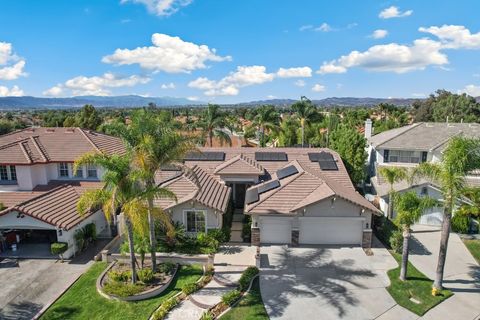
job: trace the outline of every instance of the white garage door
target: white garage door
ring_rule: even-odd
[[[349,244],[360,245],[362,240],[362,220],[349,218],[337,218],[315,217],[304,217],[300,219],[299,244]]]
[[[291,244],[291,220],[277,217],[271,217],[269,218],[261,218],[260,239],[261,243],[284,244]]]
[[[419,222],[417,223],[424,225],[440,226],[442,224],[443,218],[443,209],[441,208],[432,208],[425,210],[425,211],[422,215]]]

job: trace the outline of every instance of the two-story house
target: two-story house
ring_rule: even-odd
[[[73,164],[75,159],[88,152],[123,153],[124,149],[120,139],[95,132],[78,128],[29,128],[0,136],[0,204],[0,231],[3,236],[3,243],[1,247],[5,251],[11,250],[12,246],[17,249],[16,253],[9,252],[10,255],[29,256],[37,256],[48,255],[50,242],[68,242],[69,248],[65,256],[72,256],[76,250],[74,235],[76,231],[89,223],[94,222],[98,233],[106,231],[107,223],[102,212],[98,211],[82,216],[77,213],[76,206],[79,198],[85,190],[101,187],[102,168],[91,166],[84,166],[73,172]]]
[[[386,214],[388,210],[388,194],[391,186],[378,174],[378,168],[385,166],[399,166],[409,168],[414,167],[423,162],[438,162],[442,160],[442,152],[452,137],[462,135],[468,137],[480,138],[480,125],[475,123],[427,123],[421,122],[390,130],[372,136],[372,123],[369,118],[365,124],[365,136],[368,142],[368,152],[369,156],[368,169],[374,194],[382,211]],[[441,201],[442,196],[438,186],[428,180],[422,179],[411,185],[405,180],[394,184],[394,189],[399,192],[414,190],[421,195],[427,195]],[[423,215],[419,223],[429,225],[441,225],[443,214],[443,208],[433,208],[427,210]],[[480,186],[480,176],[477,172],[473,172],[467,178],[467,182],[473,186]]]

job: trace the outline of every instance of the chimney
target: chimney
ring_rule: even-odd
[[[365,122],[365,126],[364,135],[366,139],[367,139],[371,138],[372,134],[372,121],[371,119],[367,119]]]

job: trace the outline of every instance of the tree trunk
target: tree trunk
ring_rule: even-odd
[[[400,276],[400,280],[405,281],[406,279],[408,264],[409,248],[410,230],[408,226],[405,226],[403,232],[403,243],[402,256],[401,267]]]
[[[132,275],[132,284],[135,284],[137,280],[136,265],[136,260],[134,248],[133,229],[133,227],[129,218],[125,214],[125,223],[127,231],[128,240],[129,248],[130,260]]]
[[[389,199],[388,210],[387,214],[389,219],[392,220],[393,218],[393,192],[392,190],[389,194]]]
[[[152,270],[155,274],[157,266],[156,261],[156,246],[155,227],[155,223],[153,215],[153,199],[149,196],[148,203],[148,217],[150,245],[150,249],[152,268]]]
[[[213,147],[213,133],[211,130],[209,133],[209,141],[210,147]]]
[[[263,126],[261,128],[261,134],[260,145],[261,147],[265,147],[264,139],[265,137],[265,132],[264,132],[265,130]]]
[[[302,147],[304,147],[304,121],[302,118],[301,123],[301,135]]]
[[[451,224],[451,213],[449,208],[452,207],[447,203],[445,203],[443,218],[441,234],[439,254],[437,265],[436,274],[436,278],[434,282],[433,287],[438,290],[442,290],[443,286],[443,277],[447,251],[449,237]]]

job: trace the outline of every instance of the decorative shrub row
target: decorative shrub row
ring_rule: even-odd
[[[160,308],[155,311],[152,317],[153,320],[160,320],[165,319],[165,318],[170,311],[176,306],[177,306],[180,301],[177,297],[173,297],[168,299],[161,304]]]
[[[250,266],[243,272],[239,280],[239,290],[243,292],[247,290],[250,283],[253,278],[259,273],[259,269],[258,268],[254,266]]]
[[[140,293],[145,290],[145,285],[139,283],[135,284],[121,282],[114,281],[110,282],[109,282],[104,285],[103,289],[107,294],[114,295],[120,297],[126,297],[135,295]]]
[[[222,296],[222,302],[227,305],[230,306],[241,297],[241,293],[240,291],[236,289],[226,293]]]

